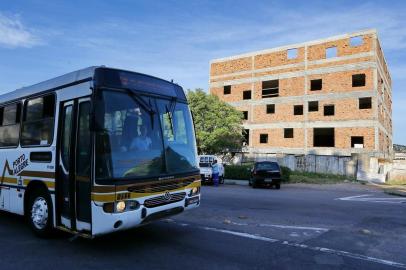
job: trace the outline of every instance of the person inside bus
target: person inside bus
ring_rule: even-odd
[[[135,111],[129,111],[129,112],[124,122],[123,127],[123,131],[121,141],[121,151],[124,152],[130,149],[133,140],[137,135],[137,130],[139,118]]]
[[[142,151],[145,151],[150,150],[152,142],[151,138],[147,135],[147,130],[148,132],[146,125],[142,125],[141,127],[140,125],[140,135],[133,139],[132,144],[131,142],[130,148],[131,150],[134,149]]]

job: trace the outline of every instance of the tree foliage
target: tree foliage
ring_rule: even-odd
[[[201,89],[197,89],[193,91],[188,90],[187,97],[194,119],[198,148],[200,154],[218,154],[237,150],[241,148],[243,136],[242,120],[243,116],[241,112],[237,110],[233,107],[222,101],[216,96],[207,94]]]

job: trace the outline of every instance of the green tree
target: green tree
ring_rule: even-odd
[[[236,150],[241,149],[243,137],[243,132],[242,121],[243,117],[242,113],[230,105],[222,101],[216,96],[207,94],[201,89],[197,89],[194,91],[188,90],[187,97],[194,119],[199,154],[219,154]]]

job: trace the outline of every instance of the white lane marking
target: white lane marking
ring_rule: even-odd
[[[362,197],[369,196],[371,195],[369,194],[365,194],[363,195],[350,196],[348,197],[337,198],[337,200],[345,200],[343,201],[351,200],[355,200]]]
[[[380,264],[385,265],[391,266],[399,268],[406,269],[406,264],[404,264],[392,261],[368,256],[349,252],[340,250],[336,250],[328,248],[313,246],[302,244],[296,243],[292,243],[288,241],[283,241],[258,235],[251,234],[232,231],[223,229],[219,229],[210,227],[199,227],[205,230],[211,231],[233,235],[246,238],[268,242],[275,243],[279,243],[283,245],[315,251],[351,258]]]
[[[249,224],[247,223],[240,223],[231,221],[232,226],[233,225],[242,226],[246,226]]]
[[[264,241],[275,243],[273,242],[278,242],[279,240],[271,238],[265,237],[259,235],[255,235],[247,233],[231,231],[229,230],[221,229],[210,227],[200,227],[205,230],[223,233],[247,238]]]
[[[398,204],[402,203],[406,203],[406,198],[402,198],[382,197],[369,197],[373,195],[369,194],[362,194],[364,195],[359,195],[346,197],[338,198],[335,200],[350,201],[366,202],[381,203]]]
[[[272,224],[259,224],[260,227],[272,227],[285,229],[289,229],[306,230],[311,230],[321,232],[326,232],[330,230],[326,228],[313,227],[295,226],[284,225]]]

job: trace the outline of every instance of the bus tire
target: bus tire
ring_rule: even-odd
[[[52,202],[48,191],[42,189],[38,189],[32,191],[29,195],[28,204],[27,218],[31,228],[36,235],[40,237],[45,238],[51,236],[53,230],[52,225],[53,217]]]

